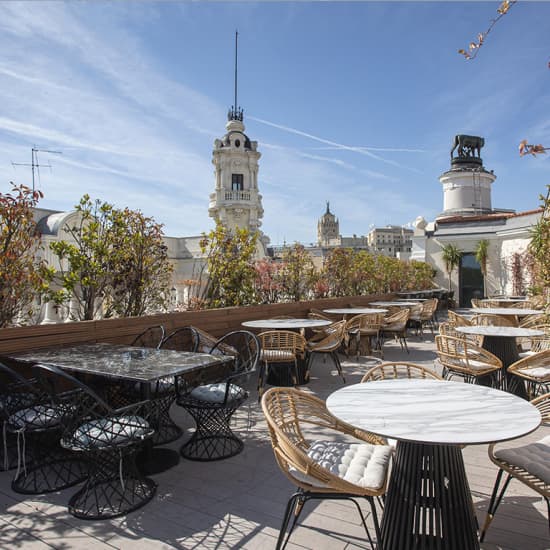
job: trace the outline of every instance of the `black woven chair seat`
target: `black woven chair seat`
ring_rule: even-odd
[[[16,411],[8,419],[8,427],[16,431],[21,430],[29,431],[30,430],[40,430],[49,429],[60,425],[66,417],[74,411],[74,407],[62,406],[36,405]]]
[[[62,439],[61,443],[63,447],[76,451],[85,450],[119,447],[135,444],[152,435],[153,431],[146,420],[138,416],[133,415],[108,418],[96,419],[81,425],[77,429],[70,437]]]
[[[216,405],[225,406],[229,406],[241,403],[246,398],[248,394],[244,388],[234,384],[229,384],[229,386],[225,383],[203,385],[193,389],[189,394],[182,396],[178,399],[178,404],[185,406],[190,406],[199,407],[204,406],[211,407]],[[226,398],[226,389],[227,391],[227,401]]]

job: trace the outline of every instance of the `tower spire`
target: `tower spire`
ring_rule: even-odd
[[[232,107],[228,113],[228,120],[236,120],[243,121],[243,111],[238,105],[237,99],[238,97],[238,77],[238,32],[236,29],[235,36],[235,56],[234,79],[234,103]]]

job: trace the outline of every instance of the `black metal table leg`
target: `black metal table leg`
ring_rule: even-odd
[[[460,447],[453,445],[431,445],[399,441],[392,470],[381,528],[381,550],[479,550],[476,519]]]

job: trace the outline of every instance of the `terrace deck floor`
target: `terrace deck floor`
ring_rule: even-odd
[[[67,511],[66,503],[75,488],[41,496],[27,496],[14,493],[9,486],[14,472],[0,472],[0,550],[22,548],[29,550],[53,548],[64,550],[85,548],[89,550],[128,549],[227,549],[232,548],[261,549],[274,548],[287,500],[294,488],[282,474],[275,463],[264,419],[253,391],[250,403],[251,427],[247,430],[246,407],[239,412],[234,428],[245,441],[244,451],[236,457],[216,462],[194,462],[182,459],[176,467],[154,477],[158,484],[158,491],[152,502],[125,517],[106,521],[85,521],[74,518]],[[550,549],[550,541],[545,504],[542,498],[517,481],[512,482],[483,543],[482,549],[522,550]],[[342,501],[313,501],[306,505],[300,525],[293,534],[287,549],[348,550],[370,547],[353,504]],[[466,446],[463,454],[479,522],[483,523],[497,469],[488,458],[486,445]],[[402,352],[397,344],[390,342],[385,347],[385,360],[409,360],[432,368],[435,357],[433,335],[426,333],[420,337],[411,335],[409,339],[410,355]],[[311,382],[302,388],[324,398],[343,385],[331,363],[319,357],[313,365]],[[357,383],[369,367],[362,360],[348,359],[343,362],[347,383]],[[179,407],[173,406],[173,417],[183,426],[193,428],[192,420]],[[544,435],[550,433],[550,428],[541,428]],[[540,437],[540,433],[527,436],[531,439]],[[179,449],[181,440],[171,445]]]

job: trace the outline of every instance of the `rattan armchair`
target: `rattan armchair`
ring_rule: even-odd
[[[499,505],[512,478],[516,479],[526,485],[545,499],[547,506],[547,520],[550,529],[550,477],[548,471],[548,465],[550,461],[550,436],[547,435],[534,443],[528,443],[512,448],[497,448],[495,444],[489,445],[488,452],[490,459],[499,469],[491,497],[485,521],[480,536],[480,542],[484,541],[485,536]],[[540,411],[543,424],[550,424],[550,392],[531,401]],[[501,490],[499,490],[504,472],[507,476]]]
[[[443,369],[443,378],[450,379],[455,376],[463,378],[465,382],[474,383],[486,383],[498,388],[498,378],[502,370],[503,365],[500,359],[488,351],[481,347],[473,344],[465,339],[446,336],[440,334],[435,337],[438,359]]]
[[[339,321],[325,328],[325,334],[320,333],[307,341],[306,346],[306,350],[308,357],[306,370],[310,372],[311,365],[313,361],[314,354],[328,354],[332,359],[340,376],[345,384],[345,380],[338,354],[338,349],[342,346],[345,336],[346,321]]]
[[[411,310],[409,321],[410,324],[417,329],[417,333],[422,334],[425,326],[429,326],[433,335],[436,324],[436,314],[438,302],[438,298],[431,298],[421,303],[420,306],[414,306]]]
[[[369,355],[373,352],[383,353],[380,338],[380,330],[384,322],[384,313],[380,313],[370,313],[357,315],[346,321],[344,338],[346,353],[349,356],[350,345],[352,341],[355,343],[356,355]]]
[[[262,399],[262,407],[268,426],[275,458],[280,469],[296,488],[288,502],[276,546],[277,550],[285,547],[297,523],[306,501],[317,499],[349,499],[355,503],[370,542],[373,543],[357,498],[364,498],[370,503],[377,541],[381,540],[375,498],[383,496],[386,490],[387,471],[392,449],[385,444],[382,438],[355,428],[340,421],[328,412],[324,402],[316,397],[292,388],[272,388],[265,393]],[[357,475],[352,475],[353,469]]]
[[[76,517],[84,519],[106,519],[121,516],[139,508],[151,500],[156,491],[156,483],[140,473],[135,463],[136,454],[153,434],[153,430],[145,418],[147,413],[145,400],[115,410],[88,386],[54,365],[33,365],[33,372],[46,390],[54,407],[71,411],[62,418],[61,446],[75,457],[83,458],[87,466],[87,477],[84,486],[69,499],[69,512]]]
[[[370,369],[364,376],[361,381],[362,383],[388,379],[406,379],[418,378],[444,380],[437,373],[421,365],[409,362],[385,362]]]
[[[538,314],[534,314],[528,315],[522,318],[519,326],[525,328],[532,328],[536,327],[540,325],[544,325],[548,320],[548,316],[543,313]]]
[[[475,326],[489,326],[512,327],[517,327],[518,325],[517,319],[513,316],[506,316],[484,313],[480,313],[473,316],[471,320],[471,324]]]
[[[449,336],[462,339],[468,342],[473,345],[478,346],[482,346],[483,340],[483,336],[479,335],[472,335],[463,333],[456,330],[456,326],[449,323],[440,323],[439,328],[439,333],[444,336]]]
[[[462,315],[458,314],[452,310],[448,310],[448,323],[455,326],[469,326],[472,324],[470,319],[467,318]]]
[[[400,310],[393,314],[385,317],[380,333],[381,345],[382,349],[386,337],[392,335],[399,343],[401,347],[401,350],[405,349],[408,354],[409,352],[406,338],[407,334],[407,326],[410,315],[410,310],[407,308],[400,308]]]
[[[298,361],[304,359],[306,342],[305,338],[300,334],[296,332],[285,330],[274,330],[260,333],[258,336],[261,347],[260,361],[262,366],[258,378],[258,400],[260,400],[264,390],[264,384],[267,380],[269,373],[270,365],[275,364],[293,364],[295,370],[291,374],[291,378],[294,385],[297,385],[299,380],[298,365]]]
[[[249,393],[245,386],[251,376],[256,370],[260,357],[260,343],[256,335],[248,331],[241,330],[231,332],[219,339],[212,349],[210,353],[228,355],[233,358],[233,366],[231,374],[222,382],[203,385],[195,388],[188,388],[186,392],[178,389],[177,404],[187,410],[196,422],[196,429],[192,436],[180,449],[180,453],[184,458],[201,461],[211,461],[231,457],[242,451],[244,444],[231,429],[230,421],[234,413],[248,399]]]
[[[521,378],[525,381],[527,392],[530,399],[534,398],[541,394],[550,392],[550,345],[546,350],[535,352],[517,361],[508,367],[507,372]]]

